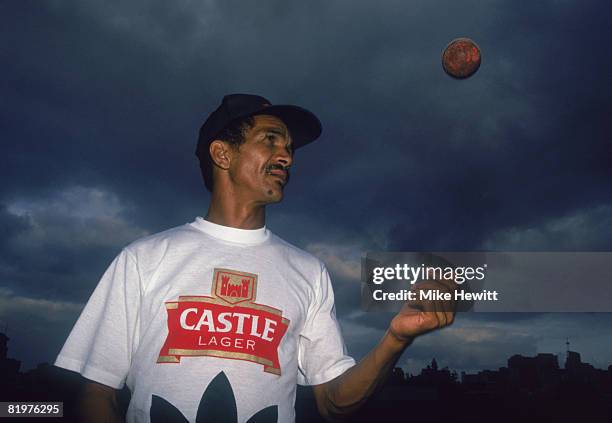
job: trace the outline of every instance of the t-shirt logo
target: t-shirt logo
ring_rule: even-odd
[[[181,357],[210,356],[223,358],[244,360],[262,364],[265,372],[280,375],[281,371],[278,356],[278,347],[291,322],[282,316],[282,311],[266,305],[255,303],[257,287],[257,275],[226,269],[214,269],[212,288],[212,296],[180,296],[178,300],[165,303],[168,316],[168,335],[158,357],[157,363],[180,363]]]
[[[255,299],[256,289],[257,275],[244,272],[239,272],[222,269],[215,269],[213,286],[214,286],[213,292],[215,296],[231,304],[235,304],[243,302],[251,302]]]

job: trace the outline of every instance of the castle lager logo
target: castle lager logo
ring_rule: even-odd
[[[178,300],[165,303],[168,315],[168,335],[159,355],[157,363],[180,363],[181,356],[208,356],[249,361],[262,364],[265,372],[281,375],[281,371],[278,356],[278,347],[288,328],[289,320],[282,317],[282,311],[265,305],[255,303],[258,275],[226,269],[214,269],[212,296],[180,296]]]

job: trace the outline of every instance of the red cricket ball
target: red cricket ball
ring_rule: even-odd
[[[442,64],[445,72],[454,78],[461,79],[468,78],[476,72],[480,66],[481,62],[481,51],[477,44],[472,40],[468,38],[457,38],[449,43],[442,54]]]

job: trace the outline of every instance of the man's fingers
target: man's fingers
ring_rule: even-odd
[[[455,308],[455,302],[452,298],[451,300],[438,301],[439,312],[443,314],[444,316],[443,322],[443,326],[447,326],[451,324],[454,320]]]
[[[444,313],[441,309],[441,305],[439,301],[423,301],[422,322],[423,329],[428,332],[429,331],[437,329],[444,326],[446,321],[446,317]]]
[[[416,294],[414,300],[406,302],[401,312],[406,318],[411,316],[417,320],[412,320],[412,325],[419,327],[418,332],[423,333],[429,332],[449,325],[453,323],[455,306],[454,295],[455,283],[451,280],[440,281],[436,280],[430,280],[419,283],[412,288]]]
[[[431,326],[427,329],[432,329],[441,328],[450,325],[454,320],[454,313],[455,303],[451,292],[451,297],[450,301],[445,299],[441,300],[423,301],[421,307],[424,313],[427,313],[430,317],[428,326]],[[440,289],[440,291],[447,291],[444,289]]]
[[[442,302],[441,307],[442,308],[441,312],[443,313],[444,317],[444,326],[448,326],[453,323],[454,319],[454,312],[452,309],[452,305],[445,301],[446,302]]]
[[[445,305],[446,301],[435,301],[436,314],[438,321],[438,329],[447,325],[447,316],[445,312]]]
[[[428,269],[427,274],[426,281],[431,281],[444,286],[451,292],[454,292],[457,286],[457,285],[453,279],[449,277],[450,278],[445,278],[441,274],[442,278],[436,278],[435,274],[434,269]]]
[[[449,280],[444,282],[436,280],[434,281],[422,282],[418,288],[418,291],[432,291],[430,298],[434,298],[434,301],[441,303],[441,307],[446,312],[454,312],[456,308],[455,294],[456,286],[454,282]],[[433,310],[431,307],[427,310]]]

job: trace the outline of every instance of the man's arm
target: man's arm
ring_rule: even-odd
[[[87,381],[84,386],[78,406],[78,411],[79,421],[97,423],[124,423],[124,416],[120,415],[119,407],[117,399],[117,391],[111,387],[90,381]]]
[[[327,420],[339,420],[355,411],[360,407],[382,386],[406,347],[411,344],[415,337],[434,330],[450,325],[454,320],[454,303],[442,301],[427,301],[429,302],[407,303],[391,322],[389,328],[377,346],[366,355],[359,363],[331,381],[313,387],[318,410]],[[453,281],[441,281],[436,284],[435,288],[447,291],[454,290]],[[431,284],[421,286],[425,289],[431,288]]]

